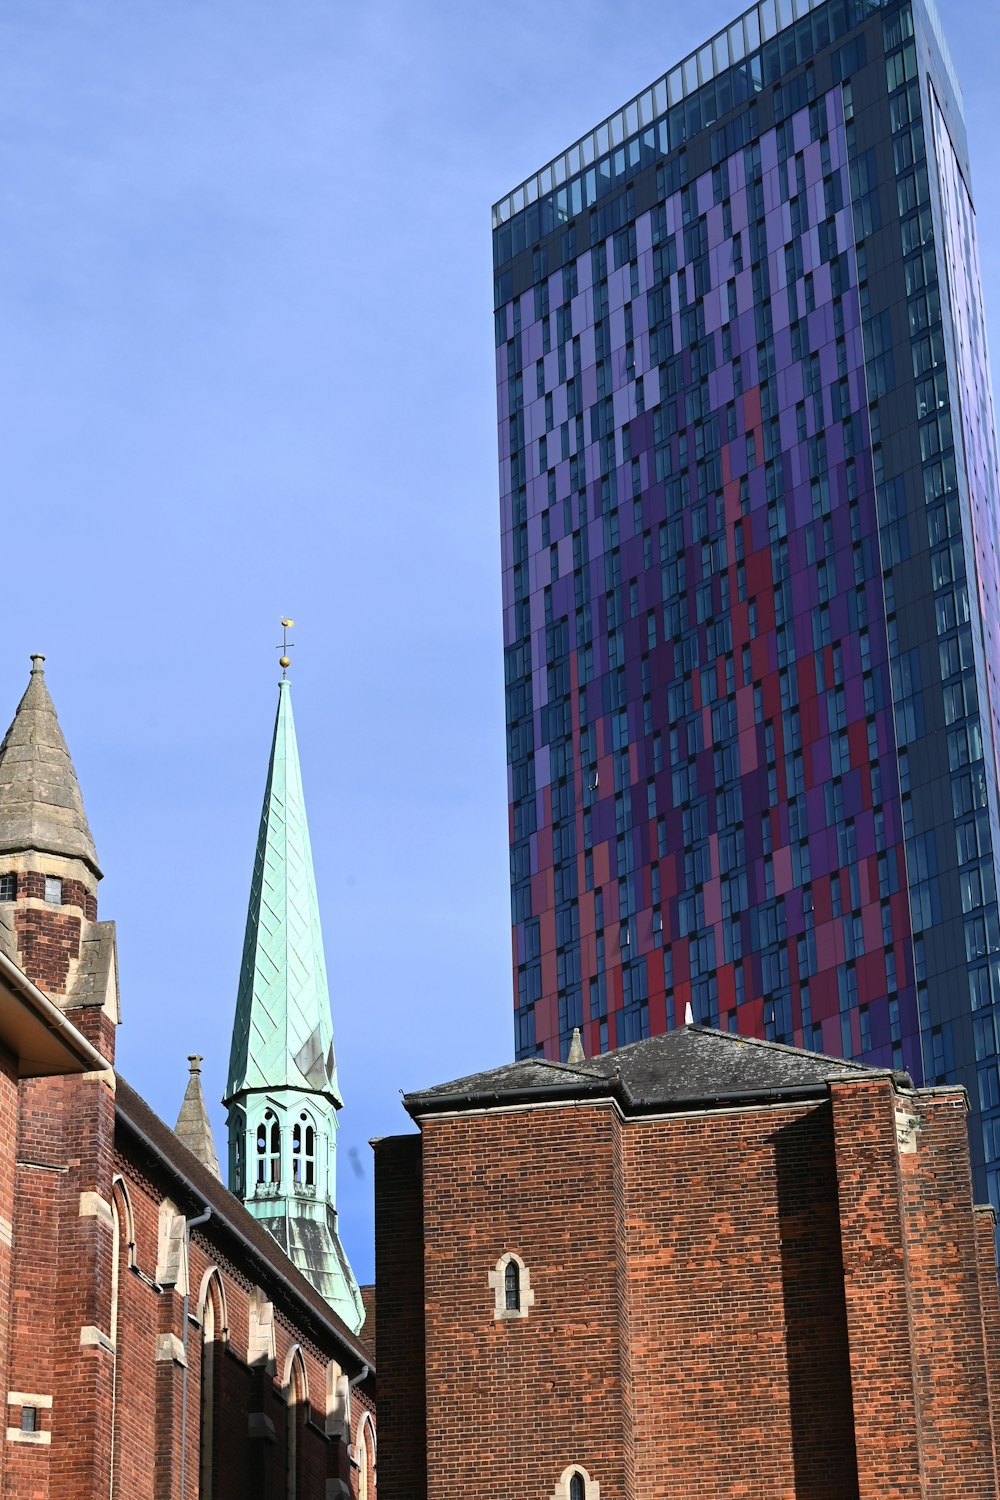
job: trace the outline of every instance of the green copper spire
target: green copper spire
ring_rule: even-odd
[[[355,1332],[365,1317],[357,1284],[339,1240],[335,1202],[336,1111],[341,1107],[320,918],[288,680],[280,681],[276,721],[253,872],[225,1103],[229,1106],[230,1188],[276,1237],[288,1255]]]
[[[340,1108],[325,960],[311,850],[302,787],[289,683],[282,679],[269,769],[256,851],[234,1027],[227,1096],[252,1088],[288,1086],[327,1092]]]

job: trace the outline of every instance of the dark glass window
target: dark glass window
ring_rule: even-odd
[[[578,1471],[571,1476],[569,1492],[570,1500],[585,1500],[585,1488],[584,1479]]]
[[[505,1288],[505,1306],[507,1310],[520,1310],[520,1269],[516,1261],[512,1260],[506,1265],[504,1278]]]
[[[0,876],[0,902],[9,902],[15,900],[16,896],[17,878],[16,873],[7,873]]]

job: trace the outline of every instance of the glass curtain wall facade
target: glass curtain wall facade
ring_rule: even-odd
[[[908,1070],[917,1081],[965,1083],[976,1114],[972,1141],[979,1186],[998,1204],[1000,943],[997,902],[1000,606],[998,467],[967,152],[958,86],[930,0],[765,0],[493,208],[517,1055],[565,1056],[575,1026],[591,1054],[682,1023],[689,1004],[696,1021]]]

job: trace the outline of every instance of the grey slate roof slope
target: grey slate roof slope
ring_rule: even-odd
[[[796,1095],[820,1095],[831,1078],[885,1071],[848,1061],[696,1025],[690,1025],[571,1065],[532,1058],[404,1096],[404,1105],[412,1116],[459,1108],[481,1108],[491,1104],[565,1098],[614,1097],[627,1113]],[[905,1087],[912,1086],[907,1073],[894,1074]]]
[[[45,681],[42,656],[35,654],[28,685],[0,747],[0,852],[29,850],[81,859],[100,877],[95,847],[85,812],[76,773]]]

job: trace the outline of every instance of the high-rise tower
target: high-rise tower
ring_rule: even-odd
[[[917,1080],[964,1082],[977,1113],[971,1138],[979,1189],[1000,1206],[1000,920],[997,909],[1000,610],[998,467],[961,96],[931,0],[762,0],[494,207],[494,240],[517,1053],[563,1055],[578,1024],[589,1054],[679,1025],[690,1002],[695,1020],[910,1070]]]
[[[359,1290],[339,1237],[335,1204],[337,1112],[342,1106],[337,1075],[323,941],[291,703],[290,682],[282,678],[254,867],[227,1084],[230,1188],[273,1234],[291,1259],[353,1331],[358,1332],[365,1318]]]

